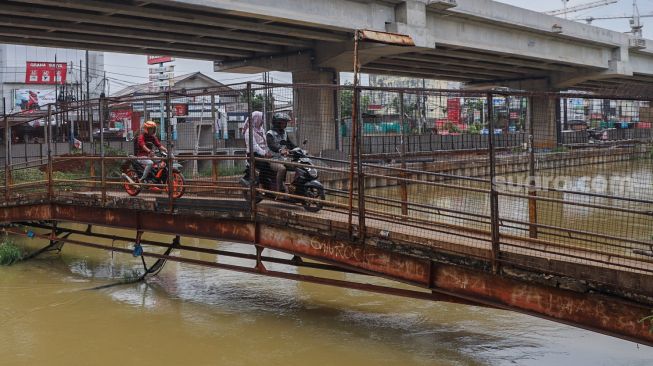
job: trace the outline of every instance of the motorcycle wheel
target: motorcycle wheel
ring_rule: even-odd
[[[131,196],[135,196],[139,194],[141,190],[141,187],[137,185],[133,184],[132,184],[127,180],[125,180],[124,187],[125,191]],[[135,182],[138,182],[140,177],[139,176],[133,169],[129,169],[124,173]]]
[[[310,198],[324,200],[325,196],[324,189],[315,187],[308,187],[306,190],[305,196]],[[307,200],[302,203],[305,210],[309,212],[316,212],[320,211],[323,207],[322,202],[309,200]]]
[[[172,197],[175,199],[181,198],[183,195],[185,191],[185,180],[184,176],[180,172],[174,171],[173,170],[172,177],[172,186],[173,192]]]

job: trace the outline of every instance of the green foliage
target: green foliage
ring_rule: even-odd
[[[450,133],[460,133],[460,131],[459,127],[454,124],[450,122],[446,122],[444,126],[444,130],[446,130]]]
[[[412,116],[415,112],[417,108],[417,99],[415,98],[409,98],[409,100],[404,100],[404,105],[403,107],[404,111],[404,115]],[[398,97],[394,97],[391,102],[390,105],[394,110],[397,113],[399,113],[401,108],[399,99]]]
[[[339,97],[341,116],[344,118],[351,117],[352,113],[353,93],[353,89],[341,89]],[[370,103],[370,97],[366,95],[360,97],[361,111],[367,111],[368,107]],[[346,86],[351,86],[351,83],[347,83]]]
[[[251,105],[252,111],[263,111],[264,109],[265,99],[263,94],[258,94],[257,95],[255,91],[251,91],[250,97],[251,101]],[[248,99],[246,91],[241,94],[240,101],[242,103],[247,103]],[[267,110],[269,111],[273,110],[274,103],[274,99],[272,99],[268,102],[268,106]]]
[[[38,168],[28,168],[24,169],[20,169],[12,170],[11,174],[14,184],[33,182],[43,180],[45,180],[45,174]]]
[[[479,135],[481,132],[483,128],[483,126],[479,123],[473,123],[473,124],[469,126],[467,130],[469,134]]]
[[[19,261],[23,258],[23,254],[21,250],[13,242],[6,234],[3,239],[0,243],[0,265],[11,265]]]
[[[568,148],[564,146],[557,146],[550,151],[556,153],[561,153],[569,151],[568,150]]]

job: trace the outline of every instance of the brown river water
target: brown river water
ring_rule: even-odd
[[[140,260],[126,255],[67,245],[61,254],[52,253],[8,267],[0,267],[0,365],[339,365],[653,365],[653,348],[648,347],[560,324],[510,312],[403,298],[270,278],[170,262],[160,274],[144,283],[128,284],[100,289],[91,288],[116,282],[137,274],[141,269]],[[183,243],[211,248],[254,252],[248,245],[184,238]],[[191,257],[227,263],[251,265],[250,261],[188,253]],[[43,245],[43,241],[15,238],[23,248],[35,249]],[[296,269],[270,264],[268,268],[314,274],[314,269]],[[170,241],[170,236],[146,235],[147,239]],[[134,235],[130,232],[97,228],[106,233]],[[333,274],[333,278],[356,280],[355,275]],[[637,163],[636,168],[649,172],[650,164]],[[375,284],[390,284],[385,280],[365,279]],[[97,243],[112,244],[108,240],[96,239]],[[126,242],[116,246],[130,247]]]

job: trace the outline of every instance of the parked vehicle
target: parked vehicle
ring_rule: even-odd
[[[137,196],[143,189],[147,189],[153,192],[168,192],[168,175],[170,170],[166,159],[168,155],[164,152],[160,151],[156,151],[155,156],[161,160],[155,160],[148,184],[166,185],[163,188],[144,184],[140,180],[144,170],[143,165],[138,162],[137,157],[130,155],[128,160],[123,167],[123,172],[121,176],[124,182],[123,186],[126,192],[131,196]],[[172,177],[172,182],[173,198],[181,198],[185,191],[185,179],[181,171],[182,165],[173,160]]]
[[[314,168],[313,164],[306,151],[298,147],[290,150],[286,161],[301,164],[301,166],[288,166],[288,172],[295,172],[291,183],[286,186],[289,194],[311,198],[311,200],[307,200],[261,192],[256,192],[256,203],[264,199],[274,199],[292,203],[300,203],[308,212],[316,212],[321,210],[323,206],[322,202],[316,200],[325,200],[325,191],[323,186],[318,180],[318,171]],[[263,170],[257,167],[254,179],[250,176],[250,168],[249,163],[246,164],[244,175],[240,181],[241,185],[248,188],[253,184],[263,189],[270,191],[274,190],[274,177],[272,172]],[[248,190],[244,192],[244,197],[246,201],[250,202],[252,193]]]

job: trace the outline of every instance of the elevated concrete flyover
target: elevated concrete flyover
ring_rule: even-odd
[[[0,9],[0,42],[68,47],[143,54],[164,54],[215,61],[216,70],[251,73],[267,70],[294,71],[320,70],[347,71],[352,69],[352,35],[355,28],[408,34],[414,39],[416,46],[408,48],[375,45],[363,47],[361,57],[364,72],[393,74],[462,81],[478,85],[528,85],[530,80],[546,80],[546,88],[584,88],[613,87],[627,83],[647,84],[653,81],[653,41],[635,39],[629,35],[571,21],[487,0],[334,0],[330,1],[306,0],[125,0],[108,2],[96,0],[4,0]],[[325,79],[317,75],[313,79]]]
[[[273,70],[293,72],[294,83],[336,84],[338,72],[351,70],[353,65],[353,33],[357,28],[411,35],[415,43],[415,47],[363,44],[359,53],[363,72],[460,81],[477,88],[504,86],[527,90],[547,91],[565,89],[615,91],[650,95],[653,90],[653,41],[555,17],[488,0],[239,0],[121,0],[117,1],[81,0],[5,0],[0,7],[0,42],[67,47],[142,54],[161,54],[215,61],[216,71],[251,73]],[[310,120],[319,136],[325,136],[334,129],[336,105],[333,90],[298,92],[296,105],[314,106],[319,101],[320,109],[310,107],[300,113],[305,120]],[[543,136],[554,136],[555,107],[553,101],[535,101],[537,114],[545,117],[534,123]],[[334,142],[323,137],[321,149],[333,148]],[[544,147],[552,147],[553,139]]]

